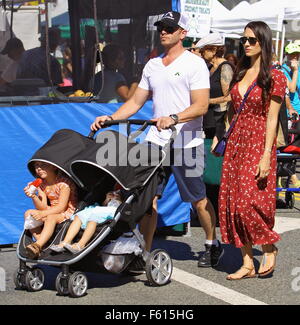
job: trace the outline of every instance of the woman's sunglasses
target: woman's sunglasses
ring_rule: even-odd
[[[241,37],[240,39],[240,43],[244,45],[248,41],[251,46],[254,46],[257,42],[258,41],[257,38],[253,37]]]
[[[163,30],[164,31],[168,34],[172,34],[176,31],[177,31],[179,27],[175,27],[162,25],[158,25],[160,26],[157,26],[157,30],[160,34]]]

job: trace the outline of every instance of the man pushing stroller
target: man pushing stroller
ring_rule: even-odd
[[[224,252],[220,243],[216,238],[215,228],[216,218],[213,206],[206,197],[205,185],[202,178],[204,166],[204,143],[202,135],[202,117],[207,112],[209,95],[209,72],[203,59],[185,50],[182,43],[187,33],[187,18],[178,12],[173,11],[165,14],[155,25],[160,36],[160,40],[165,51],[163,56],[152,59],[145,66],[140,83],[132,97],[110,116],[105,115],[97,117],[90,127],[94,131],[100,129],[106,120],[119,120],[126,119],[138,112],[151,94],[153,99],[153,119],[156,123],[156,127],[151,127],[145,139],[163,147],[168,141],[171,135],[170,126],[175,125],[178,134],[170,153],[172,163],[165,169],[168,176],[173,173],[183,201],[191,202],[197,211],[199,219],[206,234],[205,253],[199,258],[198,267],[205,267],[216,266]],[[152,215],[144,217],[139,225],[146,242],[146,249],[150,252],[157,221],[157,200],[163,191],[165,184],[157,190],[157,195],[153,201]]]

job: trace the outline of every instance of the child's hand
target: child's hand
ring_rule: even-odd
[[[31,193],[30,193],[29,189],[29,185],[31,183],[28,183],[28,184],[24,189],[25,195],[30,198],[31,198],[35,195]]]

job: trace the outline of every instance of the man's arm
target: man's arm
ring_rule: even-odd
[[[110,116],[105,115],[96,117],[95,121],[91,124],[91,130],[92,130],[96,131],[102,127],[104,122],[107,120],[112,120],[110,119],[117,120],[127,119],[131,116],[138,112],[139,110],[144,104],[147,100],[150,92],[147,90],[138,87],[135,91],[132,97],[121,106],[120,107],[117,111]]]
[[[202,116],[206,113],[208,109],[209,99],[209,89],[200,89],[196,90],[192,90],[190,94],[191,94],[191,105],[181,112],[177,114],[178,116],[178,123],[182,123],[187,122],[193,120],[198,117]],[[170,117],[161,117],[153,120],[157,122],[156,126],[157,126],[158,130],[166,129],[175,124],[175,121]]]

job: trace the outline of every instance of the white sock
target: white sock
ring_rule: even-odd
[[[218,240],[216,239],[212,240],[207,240],[206,239],[205,244],[210,245],[215,245],[217,248],[219,245]]]

